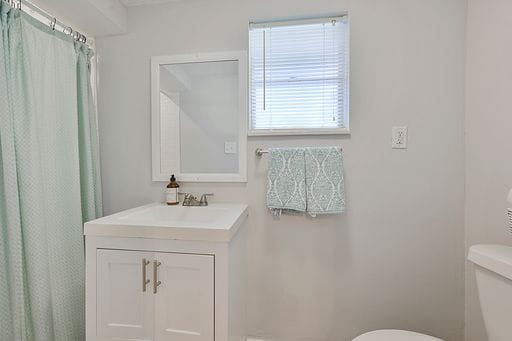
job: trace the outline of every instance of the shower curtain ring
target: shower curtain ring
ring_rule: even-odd
[[[73,36],[73,37],[77,42],[79,39],[81,34],[77,31],[75,31],[72,36]]]
[[[71,35],[73,32],[72,28],[69,26],[65,28],[64,27],[63,33],[68,34],[66,35]]]
[[[52,18],[54,19],[50,22],[50,28],[53,30],[55,30],[56,26],[57,19],[56,18]]]

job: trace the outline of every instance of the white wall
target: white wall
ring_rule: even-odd
[[[348,9],[351,22],[351,137],[249,138],[248,184],[183,184],[184,191],[214,192],[216,201],[244,201],[250,205],[249,230],[249,325],[251,334],[271,336],[280,340],[348,340],[364,331],[380,328],[404,328],[432,334],[450,341],[463,341],[464,289],[463,245],[464,189],[464,70],[466,1],[462,0],[257,0],[190,0],[161,6],[136,8],[129,12],[130,32],[122,36],[97,39],[97,51],[100,57],[99,109],[104,205],[107,213],[162,199],[165,183],[151,183],[149,67],[150,56],[155,55],[246,49],[248,21],[255,20],[336,14]],[[345,215],[310,219],[286,216],[278,221],[271,220],[264,203],[266,159],[258,160],[252,156],[256,146],[341,145],[344,149],[348,211]],[[391,125],[409,125],[409,150],[390,149]]]
[[[465,232],[466,246],[481,243],[496,243],[512,245],[512,238],[507,229],[506,211],[507,205],[506,198],[508,191],[512,186],[512,47],[512,23],[511,19],[512,5],[511,0],[469,0],[468,5],[467,61],[466,142],[466,225]],[[487,341],[480,311],[472,265],[468,264],[466,276],[466,341]]]

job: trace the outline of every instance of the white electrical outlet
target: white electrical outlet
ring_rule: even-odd
[[[394,126],[396,127],[392,127],[392,148],[395,149],[407,149],[407,138],[408,128],[405,126]]]
[[[225,141],[225,154],[236,154],[237,152],[237,142],[235,141]]]

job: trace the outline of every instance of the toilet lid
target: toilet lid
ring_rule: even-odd
[[[379,330],[375,331],[369,332],[354,338],[353,341],[443,341],[443,340],[430,336],[414,332],[407,331],[401,330]]]

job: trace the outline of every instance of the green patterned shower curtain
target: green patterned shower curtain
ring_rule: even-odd
[[[98,141],[95,106],[92,99],[90,77],[90,65],[91,51],[83,44],[74,42],[72,38],[55,31],[18,10],[11,9],[6,2],[0,1],[0,284],[0,341],[84,341],[84,249],[81,224],[100,215],[102,210],[98,156]]]

